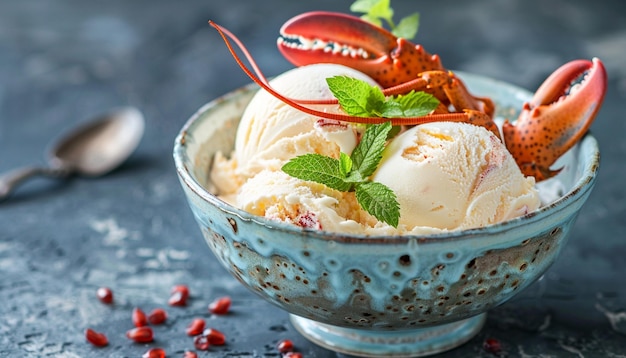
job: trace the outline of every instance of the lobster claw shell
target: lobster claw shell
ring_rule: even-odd
[[[317,11],[302,14],[291,19],[282,26],[277,44],[282,55],[297,67],[317,63],[332,63],[344,65],[358,70],[370,76],[385,88],[401,84],[416,78],[419,72],[430,70],[445,70],[441,63],[439,56],[430,54],[420,45],[416,45],[403,38],[398,38],[388,31],[354,16],[332,12]]]
[[[598,113],[606,93],[607,83],[607,75],[603,63],[596,57],[591,60],[575,60],[565,64],[552,73],[537,90],[530,102],[525,103],[517,121],[513,124],[506,121],[503,127],[503,133],[505,144],[515,159],[523,173],[528,176],[533,176],[539,181],[550,178],[560,171],[550,169],[557,159],[576,144],[587,131]]]
[[[284,57],[297,66],[327,62],[336,63],[351,66],[356,62],[360,62],[367,66],[377,67],[382,62],[389,61],[389,55],[397,45],[397,38],[389,32],[351,15],[332,12],[316,11],[301,14],[289,20],[281,27],[278,47]]]

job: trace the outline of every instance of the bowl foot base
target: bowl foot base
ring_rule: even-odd
[[[328,349],[342,353],[363,357],[422,357],[446,351],[464,344],[479,332],[485,322],[486,314],[485,313],[460,321],[429,327],[395,331],[382,331],[364,330],[339,327],[321,323],[295,315],[290,315],[290,319],[293,325],[301,334],[314,343]]]

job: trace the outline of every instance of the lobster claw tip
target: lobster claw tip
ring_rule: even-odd
[[[571,61],[561,66],[548,77],[536,91],[531,102],[533,107],[552,104],[562,98],[569,99],[573,101],[584,101],[588,103],[591,100],[598,102],[602,101],[606,92],[607,80],[606,70],[602,62],[599,58],[595,57],[590,60],[580,59]]]
[[[386,30],[363,20],[357,17],[341,13],[322,11],[313,11],[304,13],[294,17],[286,22],[281,28],[277,44],[282,55],[295,65],[299,66],[322,62],[337,63],[351,66],[355,63],[383,61],[397,45],[397,38]]]
[[[576,60],[566,63],[551,74],[538,89],[529,103],[525,104],[515,124],[506,123],[503,129],[506,145],[525,175],[532,175],[539,181],[550,178],[560,172],[548,169],[559,157],[575,145],[585,134],[594,120],[602,104],[607,89],[607,75],[602,61],[596,57],[591,60]]]

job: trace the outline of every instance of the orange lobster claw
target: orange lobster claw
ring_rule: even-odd
[[[429,54],[419,45],[413,44],[406,39],[398,38],[384,29],[350,15],[332,12],[317,11],[304,13],[291,19],[281,27],[278,47],[283,56],[295,65],[300,66],[317,63],[336,63],[357,69],[373,78],[384,88],[394,86],[415,79],[420,72],[431,70],[445,70],[438,56]]]
[[[296,66],[300,66],[318,63],[332,63],[344,65],[358,70],[368,75],[389,91],[385,95],[396,94],[398,90],[407,92],[412,89],[421,90],[422,79],[427,82],[438,81],[439,85],[429,83],[426,91],[438,98],[445,108],[452,106],[456,112],[462,112],[467,109],[472,110],[480,110],[492,117],[493,111],[493,104],[490,99],[474,97],[468,92],[463,83],[442,66],[439,56],[430,54],[420,45],[416,45],[405,39],[396,37],[388,31],[354,16],[340,13],[317,11],[302,14],[291,19],[282,26],[278,43],[278,48],[285,57]]]
[[[607,76],[603,63],[597,57],[591,60],[576,60],[563,65],[548,77],[538,89],[530,102],[525,103],[517,121],[513,124],[506,121],[503,127],[504,141],[523,173],[528,176],[533,176],[539,181],[550,178],[561,170],[550,170],[550,167],[557,159],[576,144],[587,131],[599,111],[606,92]]]

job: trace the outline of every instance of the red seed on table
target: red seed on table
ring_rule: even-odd
[[[226,341],[225,335],[221,332],[215,329],[211,328],[206,328],[202,334],[203,336],[207,337],[208,340],[211,345],[223,345],[227,342]]]
[[[199,350],[204,351],[208,350],[210,346],[210,343],[207,336],[201,335],[194,337],[194,344],[195,348]]]
[[[161,324],[165,322],[167,318],[167,314],[166,311],[160,308],[157,308],[152,311],[148,316],[148,321],[152,324],[156,325]]]
[[[140,343],[148,343],[153,341],[153,332],[151,328],[147,326],[141,326],[143,327],[138,327],[130,330],[125,333],[127,337],[135,342]]]
[[[501,342],[496,339],[492,338],[488,338],[484,341],[483,345],[483,349],[488,352],[496,354],[500,352],[501,350]]]
[[[293,343],[291,340],[287,339],[282,339],[284,340],[279,341],[276,346],[277,350],[281,353],[284,353],[293,351],[294,347]]]
[[[166,358],[166,351],[161,348],[151,348],[142,355],[142,358]]]
[[[230,297],[226,296],[217,299],[210,303],[208,307],[209,311],[214,314],[224,314],[228,313],[231,304],[231,300]]]
[[[89,328],[85,330],[85,336],[87,341],[93,345],[97,347],[103,347],[107,345],[108,345],[108,340],[106,336],[102,333],[97,332]]]
[[[186,298],[182,292],[173,292],[168,300],[168,304],[171,306],[186,306]]]
[[[187,296],[189,295],[189,289],[187,285],[182,284],[180,285],[174,285],[171,290],[171,293],[180,292]]]
[[[190,336],[194,336],[202,334],[203,331],[205,326],[205,322],[204,319],[199,318],[195,318],[190,324],[187,328],[186,333]]]
[[[170,297],[167,303],[172,306],[185,306],[189,295],[189,288],[185,285],[177,285],[172,288]]]
[[[103,303],[107,304],[111,304],[113,301],[113,294],[111,289],[107,287],[101,287],[97,289],[96,294],[99,300]]]
[[[185,351],[183,357],[184,358],[196,358],[199,356],[193,351]]]
[[[136,327],[140,327],[147,326],[148,322],[147,318],[145,314],[142,310],[138,308],[134,308],[132,314],[132,319],[133,323]]]

